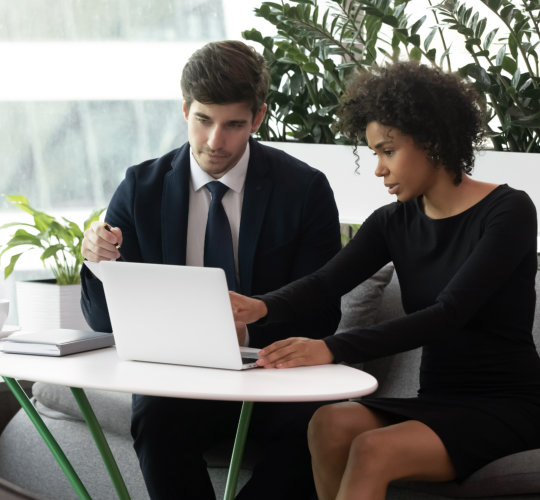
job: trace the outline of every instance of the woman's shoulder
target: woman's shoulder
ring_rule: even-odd
[[[500,184],[484,199],[487,210],[492,210],[496,208],[505,209],[508,207],[512,207],[516,210],[523,210],[536,212],[535,206],[531,198],[525,191],[511,187],[507,184]]]

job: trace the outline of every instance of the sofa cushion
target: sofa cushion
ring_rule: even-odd
[[[85,393],[103,430],[126,436],[130,438],[131,394],[99,390],[85,389]],[[64,386],[40,382],[37,382],[31,387],[37,410],[50,418],[83,421],[82,414],[69,388]]]
[[[393,264],[388,264],[384,266],[371,277],[360,284],[342,297],[341,304],[342,318],[335,333],[343,333],[370,326],[375,322],[383,294],[385,288],[391,280],[394,270]]]
[[[540,450],[535,449],[506,456],[492,462],[474,473],[461,483],[451,482],[443,483],[411,482],[393,483],[393,487],[399,489],[408,489],[450,498],[489,498],[519,495],[538,494],[540,490],[540,473],[539,469],[540,459]]]

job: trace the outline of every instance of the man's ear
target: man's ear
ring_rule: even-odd
[[[183,113],[186,120],[188,120],[189,112],[189,107],[185,101],[183,101],[182,108]]]
[[[253,121],[251,129],[251,133],[253,133],[257,131],[261,124],[264,118],[267,109],[267,105],[268,104],[264,103],[256,114]]]

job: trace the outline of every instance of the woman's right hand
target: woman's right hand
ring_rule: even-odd
[[[91,225],[84,233],[84,238],[81,245],[81,253],[86,260],[93,262],[98,262],[104,260],[117,260],[120,256],[119,248],[122,244],[123,239],[121,229],[116,227],[112,227],[106,223],[95,221]]]
[[[252,298],[230,291],[229,294],[234,317],[235,321],[239,322],[243,322],[247,324],[255,322],[267,315],[268,311],[265,303],[261,300]]]

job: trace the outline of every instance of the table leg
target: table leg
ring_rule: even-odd
[[[64,453],[57,442],[48,429],[26,394],[19,384],[15,379],[8,377],[2,377],[5,382],[23,409],[26,413],[57,461],[77,495],[81,499],[91,500],[91,498],[82,482]]]
[[[233,500],[236,494],[237,483],[245,444],[254,402],[243,402],[240,415],[237,431],[234,443],[225,490],[224,500]]]
[[[120,471],[99,423],[83,389],[79,388],[71,387],[73,395],[82,413],[86,423],[92,435],[106,467],[117,493],[119,499],[124,500],[129,500],[130,496]]]

